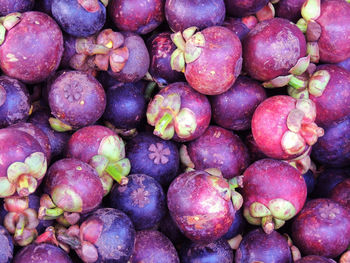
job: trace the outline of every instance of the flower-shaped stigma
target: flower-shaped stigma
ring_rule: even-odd
[[[319,213],[322,218],[327,219],[331,219],[329,220],[335,219],[338,214],[340,214],[340,210],[339,208],[334,205],[336,204],[331,203],[327,205],[323,205],[323,206],[319,208]]]
[[[149,199],[150,193],[143,188],[139,188],[135,190],[131,193],[132,202],[133,200],[133,205],[142,208],[148,204],[150,200]]]
[[[148,149],[150,152],[148,155],[149,158],[156,164],[166,164],[169,160],[168,156],[170,155],[170,151],[168,147],[164,148],[164,145],[161,143],[157,143],[155,144],[151,144]]]
[[[46,172],[47,166],[47,161],[45,155],[41,152],[35,152],[30,155],[22,162],[15,162],[10,165],[7,170],[7,177],[0,177],[0,190],[1,188],[0,197],[6,197],[11,196],[17,191],[18,195],[23,196],[27,196],[35,191],[38,185],[37,181],[43,178]]]

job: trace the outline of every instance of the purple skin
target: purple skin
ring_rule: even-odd
[[[333,200],[338,202],[344,206],[350,209],[350,178],[348,178],[334,187],[330,195],[330,198]]]
[[[62,249],[50,244],[43,243],[41,244],[32,244],[22,248],[14,258],[13,263],[35,263],[39,262],[44,263],[53,263],[51,262],[60,263],[72,263],[72,261],[66,252],[62,250]]]
[[[254,14],[268,4],[268,0],[225,0],[226,8],[227,8],[227,12],[230,16],[237,17],[242,17]]]
[[[262,101],[266,99],[266,94],[265,90],[260,83],[247,77],[241,76],[240,75],[228,91],[218,95],[210,97],[210,100],[212,108],[212,114],[214,122],[224,128],[235,130],[246,130],[250,128],[252,116],[256,108]]]
[[[15,79],[5,76],[0,76],[0,129],[19,122],[24,121],[28,118],[31,106],[30,96],[28,91],[25,85],[19,81]]]
[[[239,38],[242,41],[245,37],[250,31],[250,29],[243,23],[241,18],[235,18],[229,17],[224,21],[223,26],[229,29],[235,33]]]
[[[127,214],[134,224],[136,230],[150,229],[157,225],[165,214],[166,208],[166,204],[165,195],[161,186],[155,179],[144,174],[133,174],[128,176],[129,180],[128,184],[123,186],[115,185],[110,194],[109,198],[110,207],[118,209]]]
[[[120,31],[129,31],[134,32],[138,34],[145,34],[149,33],[159,26],[164,20],[164,0],[140,0],[136,1],[122,0],[112,0],[109,5],[109,14],[115,25]]]
[[[252,134],[250,132],[246,137],[244,142],[247,147],[249,151],[249,156],[251,157],[251,161],[254,162],[259,160],[262,159],[268,158],[258,147],[254,139]]]
[[[316,116],[316,122],[319,126],[326,127],[331,125],[346,118],[350,115],[350,72],[338,66],[330,64],[327,64],[318,66],[315,72],[322,70],[328,71],[330,78],[326,85],[322,95],[317,97],[311,94],[310,95],[310,99],[315,103],[317,115]]]
[[[200,170],[204,170],[208,168],[218,168],[226,179],[230,179],[243,173],[250,163],[248,151],[241,139],[231,131],[225,129],[218,126],[209,126],[207,130],[197,139],[188,143],[187,146],[188,155],[194,165],[193,169]]]
[[[288,263],[292,263],[292,257],[291,252],[286,238],[274,230],[270,235],[264,233],[262,229],[257,229],[250,232],[244,236],[242,241],[236,253],[235,258],[235,263],[256,262],[265,262]]]
[[[350,169],[342,168],[326,168],[325,170],[321,172],[317,178],[315,189],[313,193],[315,197],[323,198],[327,198],[330,196],[331,192],[335,186],[350,177]]]
[[[50,163],[51,155],[51,148],[48,136],[38,127],[35,125],[31,123],[20,123],[13,125],[9,128],[17,129],[27,133],[32,136],[37,140],[44,152],[48,163]]]
[[[345,167],[349,165],[350,157],[350,118],[345,120],[334,124],[328,127],[324,131],[324,136],[319,138],[317,142],[312,149],[311,157],[318,162],[324,165],[332,167]]]
[[[244,229],[246,225],[246,222],[244,218],[242,213],[242,209],[235,211],[235,219],[227,232],[223,237],[224,239],[228,240],[235,237],[240,234],[243,234]]]
[[[314,255],[311,255],[304,257],[294,262],[297,263],[335,263],[335,261],[331,259],[326,258],[321,256]]]
[[[120,129],[125,129],[130,130],[139,127],[141,123],[145,120],[146,115],[147,103],[143,93],[144,93],[145,83],[140,81],[136,83],[120,83],[108,88],[106,92],[107,102],[106,109],[103,116],[104,120],[110,122],[115,128]]]
[[[43,12],[51,16],[52,16],[51,9],[51,5],[53,0],[35,0],[35,5],[34,9],[39,11],[42,12]]]
[[[160,86],[164,87],[171,83],[182,81],[185,79],[183,73],[172,70],[170,63],[171,55],[176,48],[170,37],[171,33],[169,32],[164,32],[155,35],[149,39],[148,38],[147,44],[150,56],[150,65],[149,72],[156,83]]]
[[[63,34],[64,42],[64,50],[61,61],[60,66],[60,68],[65,69],[71,68],[70,67],[70,61],[72,57],[76,54],[76,37],[74,37],[68,34]]]
[[[79,160],[67,158],[68,159],[62,159],[54,163],[50,168],[47,174],[47,178],[44,190],[46,194],[50,195],[54,204],[58,207],[67,212],[86,213],[92,211],[98,207],[102,200],[103,194],[103,190],[101,182],[96,171],[89,165]]]
[[[276,13],[277,15],[275,16],[287,19],[295,23],[297,22],[300,17],[301,19],[301,8],[305,0],[280,0],[275,6]]]
[[[34,0],[0,0],[0,16],[5,16],[8,14],[15,12],[23,12],[31,10],[34,6]]]
[[[337,65],[349,71],[350,71],[350,56],[348,59],[344,60],[341,62],[337,63]]]
[[[136,82],[142,79],[146,74],[149,68],[150,62],[150,57],[147,48],[143,39],[139,35],[129,32],[123,32],[124,38],[125,38],[124,42],[124,46],[128,48],[129,56],[125,65],[120,72],[113,72],[111,68],[108,72],[110,75],[120,82]]]
[[[34,124],[44,132],[47,136],[49,140],[51,151],[51,157],[54,158],[62,154],[70,137],[70,134],[66,132],[57,132],[52,129],[49,123],[50,112],[45,110],[38,110],[40,111],[36,111],[29,117],[29,122]]]
[[[178,175],[179,167],[179,153],[176,144],[171,141],[167,141],[160,139],[160,138],[149,133],[141,133],[126,143],[126,156],[129,160],[131,164],[131,174],[147,174],[155,179],[164,187],[169,185],[174,178]]]
[[[159,227],[159,231],[160,231],[169,238],[172,243],[177,247],[182,245],[185,240],[188,240],[181,232],[171,217],[171,216],[168,211],[160,222]]]
[[[304,179],[307,186],[307,195],[310,196],[313,191],[315,187],[316,181],[316,179],[312,171],[310,169],[309,171],[302,175]]]
[[[92,75],[78,71],[70,71],[62,73],[59,77],[57,77],[54,81],[49,89],[49,94],[48,96],[50,108],[53,115],[62,122],[69,125],[74,129],[77,129],[85,126],[94,124],[102,115],[106,106],[106,95],[102,86]]]
[[[10,263],[12,262],[14,246],[13,243],[12,238],[6,229],[2,226],[0,226],[0,245],[1,249],[0,256],[0,262],[5,263]]]
[[[304,35],[296,25],[292,24],[289,20],[281,18],[273,18],[259,23],[249,32],[244,41],[243,46],[243,57],[244,67],[248,74],[253,78],[262,81],[267,81],[282,75],[287,75],[289,70],[296,65],[298,59],[306,55],[306,41]],[[279,54],[285,54],[282,56]]]
[[[169,239],[164,235],[162,233],[155,230],[143,230],[136,233],[135,247],[129,263],[147,262],[168,263],[179,263],[180,261],[177,252],[175,248]]]
[[[313,199],[306,204],[294,221],[292,227],[292,239],[303,254],[308,255],[317,255],[332,258],[336,257],[346,250],[349,244],[350,228],[350,210],[340,204],[339,203],[329,199]]]
[[[78,37],[87,37],[99,32],[105,23],[106,19],[106,7],[99,1],[95,1],[97,2],[93,9],[85,8],[79,2],[88,2],[90,1],[72,0],[74,1],[62,0],[53,0],[51,8],[52,14],[57,22],[65,32],[73,36]]]
[[[49,16],[44,13],[34,11],[30,11],[22,14],[20,18],[20,22],[6,33],[5,41],[0,46],[0,66],[3,72],[9,76],[30,84],[42,82],[52,73],[58,68],[63,51],[63,35],[57,23]]]
[[[180,258],[181,263],[205,262],[216,263],[232,263],[234,259],[233,251],[226,240],[222,239],[217,240],[217,241],[210,243],[206,245],[197,244],[192,242],[185,243],[181,248],[179,252]]]
[[[220,26],[224,22],[225,14],[225,7],[224,0],[166,0],[165,7],[165,16],[170,28],[175,32],[182,31],[192,26],[196,26],[201,30],[208,27],[215,26]]]

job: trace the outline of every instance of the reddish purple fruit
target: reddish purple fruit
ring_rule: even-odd
[[[14,246],[13,243],[12,238],[6,229],[2,226],[0,226],[0,245],[2,249],[1,248],[0,257],[0,262],[6,263],[10,263],[12,262]]]
[[[92,75],[78,71],[68,71],[60,73],[50,86],[48,98],[52,115],[56,118],[50,118],[51,127],[57,131],[65,131],[75,129],[94,124],[102,115],[106,106],[106,95],[102,86]]]
[[[171,59],[171,65],[173,69],[184,72],[186,79],[190,86],[202,94],[211,95],[221,94],[229,89],[235,81],[241,71],[242,65],[242,47],[239,38],[230,30],[224,27],[218,26],[213,26],[196,33],[197,27],[191,27],[182,32],[180,31],[172,35],[172,39],[178,48],[173,53]]]
[[[276,11],[276,16],[287,19],[295,23],[297,22],[300,17],[301,19],[301,8],[305,0],[279,0],[275,7]]]
[[[236,252],[235,259],[235,263],[258,262],[268,262],[289,263],[293,263],[291,252],[286,238],[280,234],[278,232],[274,231],[269,235],[265,233],[260,229],[257,229],[252,231],[245,235]]]
[[[99,176],[104,189],[104,194],[109,193],[113,183],[113,179],[123,185],[127,184],[127,179],[125,176],[130,172],[130,162],[125,156],[125,146],[123,140],[109,128],[98,125],[91,126],[88,126],[80,129],[73,134],[69,140],[66,151],[67,157],[78,159],[89,164],[94,168],[95,168]]]
[[[188,143],[187,145],[183,145],[181,149],[181,162],[188,167],[198,170],[204,170],[208,168],[216,168],[220,170],[225,178],[230,179],[241,174],[246,169],[250,163],[248,152],[246,147],[239,137],[232,132],[218,126],[209,126],[207,130],[197,139]]]
[[[281,95],[268,98],[259,105],[254,113],[252,120],[252,131],[253,137],[259,149],[266,155],[271,158],[288,160],[298,158],[297,160],[306,159],[304,164],[306,172],[309,168],[310,164],[310,159],[308,155],[310,151],[310,147],[315,144],[318,138],[323,135],[323,129],[319,127],[314,123],[316,116],[316,108],[313,102],[307,99],[295,99],[289,96]]]
[[[248,17],[238,18],[229,17],[224,21],[223,26],[229,29],[235,33],[239,38],[242,41],[245,37],[250,31],[258,22],[257,18],[254,16],[246,16]]]
[[[99,206],[102,200],[103,194],[103,187],[97,172],[89,165],[79,160],[66,158],[68,159],[62,159],[54,163],[50,168],[48,172],[44,192],[47,193],[43,195],[40,200],[41,206],[39,210],[39,219],[54,219],[60,217],[60,219],[71,224],[75,224],[79,218],[79,213],[84,213],[91,212]]]
[[[331,199],[338,202],[344,206],[350,209],[350,178],[349,178],[338,184],[334,187],[330,195],[330,199]]]
[[[344,60],[341,62],[337,63],[338,66],[342,67],[347,70],[350,71],[350,56],[348,59]]]
[[[25,121],[28,117],[31,111],[31,104],[29,92],[24,84],[17,80],[6,76],[1,76],[0,79],[0,127],[3,128],[21,121]]]
[[[184,173],[175,178],[168,190],[167,197],[168,207],[171,215],[176,224],[186,237],[197,243],[210,243],[222,237],[229,229],[234,219],[234,210],[231,198],[231,193],[229,184],[226,180],[219,176],[211,175],[204,171],[193,171]]]
[[[313,255],[309,255],[309,256],[304,257],[294,262],[297,263],[336,263],[336,261],[320,256]]]
[[[92,213],[79,227],[76,225],[71,227],[66,231],[59,232],[57,238],[61,242],[65,243],[75,250],[78,255],[84,262],[99,263],[109,262],[120,263],[128,262],[134,248],[135,236],[135,231],[132,223],[128,217],[122,212],[116,209],[110,208],[101,208]]]
[[[261,9],[267,5],[268,1],[269,0],[225,0],[226,5],[227,9],[227,13],[231,16],[236,17],[242,17],[254,14]]]
[[[140,0],[136,1],[122,0],[112,0],[109,5],[109,14],[115,25],[120,31],[129,31],[134,32],[138,34],[146,34],[152,31],[156,28],[163,22],[164,18],[164,0]]]
[[[268,234],[284,225],[284,222],[294,217],[302,208],[305,202],[307,194],[307,189],[306,184],[300,172],[290,165],[282,161],[270,159],[264,159],[255,162],[246,169],[243,175],[243,187],[242,194],[244,202],[244,216],[250,224],[257,225],[262,225],[264,231]]]
[[[266,92],[259,82],[246,77],[240,76],[237,79],[230,89],[220,95],[212,96],[210,98],[212,109],[214,122],[224,128],[235,130],[246,130],[250,128],[252,116],[256,108],[262,101],[266,99]]]
[[[136,233],[135,247],[129,263],[147,262],[168,263],[180,263],[177,252],[175,248],[169,239],[160,232],[153,230],[144,230]]]
[[[50,244],[43,243],[41,244],[32,244],[21,249],[18,253],[14,258],[13,263],[39,263],[37,262],[46,263],[53,263],[51,262],[60,263],[72,263],[72,261],[68,254],[60,248]]]
[[[21,14],[16,12],[8,17],[8,22],[5,26],[1,25],[3,30],[7,30],[5,39],[0,39],[0,66],[3,72],[7,75],[27,83],[38,83],[44,80],[58,68],[63,51],[63,36],[59,27],[53,19],[47,15],[43,13],[35,11],[31,11]]]
[[[35,0],[1,0],[0,3],[0,16],[5,16],[11,13],[16,12],[23,12],[31,10],[33,8]]]
[[[166,19],[170,28],[175,32],[182,31],[192,26],[198,27],[201,30],[207,27],[214,26],[218,25],[219,26],[223,23],[225,16],[225,5],[223,0],[166,0],[165,7],[165,13]]]
[[[304,255],[317,255],[332,258],[336,257],[346,250],[349,244],[350,228],[350,210],[338,203],[329,199],[315,199],[308,202],[292,224],[292,237],[295,244]]]
[[[248,74],[253,78],[262,81],[269,81],[281,76],[288,75],[291,71],[293,67],[297,65],[298,61],[306,55],[306,42],[303,34],[298,27],[286,19],[280,18],[274,18],[272,19],[263,21],[256,25],[248,34],[244,40],[243,49],[244,47],[243,54],[244,67]]]
[[[154,134],[166,140],[174,139],[176,141],[190,141],[197,138],[202,135],[209,125],[211,117],[211,106],[206,96],[197,92],[186,83],[180,82],[171,84],[160,91],[152,100],[148,105],[147,114],[147,120],[150,125],[155,126]]]

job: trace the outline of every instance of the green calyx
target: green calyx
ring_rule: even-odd
[[[21,17],[21,13],[15,12],[16,13],[11,13],[5,16],[0,18],[0,46],[4,41],[5,39],[6,31],[10,30],[12,28],[20,22]]]
[[[67,212],[81,212],[83,209],[83,202],[79,194],[69,187],[64,185],[57,185],[53,190],[51,195],[53,203],[59,208]]]
[[[310,61],[313,63],[318,63],[320,58],[320,56],[319,47],[317,42],[307,42],[307,53],[310,57]]]
[[[102,155],[106,157],[109,161],[114,162],[118,161],[124,158],[125,158],[125,145],[123,141],[119,136],[115,135],[110,135],[112,136],[106,136],[101,140],[98,151],[98,155]]]
[[[51,118],[53,117],[49,118],[49,122],[52,129],[58,132],[64,132],[71,131],[73,129],[72,126],[68,125],[56,118]]]
[[[297,21],[296,26],[305,34],[307,31],[307,22],[304,18],[301,18]]]
[[[309,81],[308,87],[309,93],[317,97],[321,96],[327,85],[330,80],[330,75],[328,71],[326,70],[318,70],[320,71],[316,71],[312,76]]]
[[[301,14],[303,18],[307,21],[311,20],[315,20],[320,16],[321,12],[321,0],[306,0],[302,6],[301,10]]]
[[[180,153],[180,160],[182,164],[186,167],[191,168],[195,168],[195,164],[192,161],[189,155],[187,150],[187,146],[183,144],[180,148],[179,155]]]

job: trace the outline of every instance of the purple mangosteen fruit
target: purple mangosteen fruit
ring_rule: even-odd
[[[242,17],[255,14],[256,13],[268,4],[268,0],[225,0],[226,8],[227,8],[227,12],[230,16],[237,17]]]
[[[306,203],[303,209],[295,219],[292,226],[292,238],[296,245],[304,255],[317,255],[331,258],[335,258],[345,251],[349,245],[350,229],[350,210],[340,204],[339,203],[329,199],[314,199]]]
[[[324,168],[318,175],[315,187],[313,194],[315,197],[324,198],[329,198],[330,195],[334,187],[348,178],[350,178],[350,169],[348,168]]]
[[[57,131],[65,131],[75,129],[94,124],[102,115],[106,106],[106,95],[102,86],[92,75],[79,71],[66,71],[58,76],[49,87],[48,96],[49,104],[52,115],[56,118],[50,118],[50,123],[52,128]]]
[[[14,246],[13,243],[12,238],[6,229],[2,226],[0,226],[0,245],[2,249],[1,248],[0,257],[0,262],[5,263],[10,263],[12,262]]]
[[[216,168],[220,170],[225,178],[229,179],[242,174],[245,169],[249,166],[250,160],[247,148],[238,136],[231,131],[225,129],[218,126],[209,126],[207,130],[198,138],[182,146],[180,153],[182,163],[188,167],[198,170],[204,170],[208,168]]]
[[[342,182],[336,185],[333,189],[330,195],[330,199],[331,199],[338,202],[344,206],[350,209],[350,178],[346,179]]]
[[[67,157],[78,159],[89,164],[95,169],[99,176],[104,189],[104,195],[108,194],[113,184],[113,179],[122,185],[128,184],[126,176],[130,170],[130,162],[125,156],[125,146],[123,140],[109,128],[98,125],[93,125],[82,128],[76,131],[69,140],[66,151]]]
[[[127,214],[132,221],[136,230],[140,230],[152,228],[158,224],[165,214],[166,210],[166,199],[161,185],[153,178],[144,174],[133,174],[128,176],[129,182],[125,185],[115,185],[109,196],[109,203],[110,207],[118,209]]]
[[[136,1],[122,0],[112,0],[109,5],[109,14],[116,27],[121,31],[129,31],[134,32],[138,34],[145,34],[149,33],[158,27],[164,20],[164,0],[140,0]]]
[[[334,260],[320,256],[314,255],[308,255],[296,261],[295,263],[337,263]]]
[[[202,135],[209,125],[211,117],[211,107],[208,98],[204,95],[197,92],[186,83],[182,82],[177,82],[169,85],[156,94],[148,105],[147,113],[146,113],[148,124],[155,126],[153,133],[165,140],[173,139],[181,142],[194,140],[195,139]]]
[[[16,79],[5,76],[0,76],[0,127],[3,128],[9,126],[18,122],[26,121],[29,116],[31,112],[31,102],[29,93],[25,85]]]
[[[135,235],[136,237],[135,230],[131,221],[124,213],[116,209],[110,208],[101,208],[92,213],[79,227],[75,225],[64,231],[59,231],[57,235],[57,240],[70,246],[79,256],[85,263],[101,263],[106,262],[123,263],[128,261],[134,249]]]
[[[260,83],[247,77],[241,76],[240,75],[230,89],[221,94],[210,97],[210,100],[212,108],[212,114],[214,122],[226,129],[239,130],[246,130],[250,128],[252,116],[256,108],[262,101],[266,99],[266,92]]]
[[[106,1],[94,0],[75,0],[71,1],[65,0],[52,0],[51,7],[51,11],[54,18],[64,31],[73,36],[78,37],[86,37],[95,34],[100,31],[105,23],[106,19],[106,8],[102,2]]]
[[[258,22],[257,18],[254,16],[246,16],[248,17],[239,18],[233,17],[229,17],[224,21],[223,26],[229,29],[235,33],[239,38],[242,42],[245,37],[250,31]]]
[[[166,141],[149,133],[145,132],[139,134],[126,143],[126,156],[129,160],[131,165],[131,174],[145,174],[154,178],[163,186],[168,186],[174,178],[178,175],[179,167],[179,152],[175,143],[171,141]]]
[[[57,23],[47,14],[35,11],[29,11],[22,14],[18,13],[12,13],[5,17],[0,27],[2,32],[6,31],[6,36],[0,38],[0,66],[3,72],[9,76],[17,79],[26,83],[38,83],[43,81],[58,68],[63,51],[63,35]]]
[[[49,220],[58,218],[62,222],[66,222],[70,224],[74,224],[79,220],[80,214],[90,212],[96,209],[101,203],[104,193],[102,184],[96,171],[89,165],[77,159],[66,158],[55,162],[48,170],[47,178],[44,189],[45,194],[41,196],[39,214],[39,219],[49,219]]]
[[[163,263],[178,263],[180,262],[177,251],[169,239],[164,235],[160,232],[155,230],[143,230],[136,233],[135,243],[135,247],[130,260],[130,263],[146,262]]]
[[[339,66],[349,71],[350,71],[350,56],[349,58],[338,63],[336,64]]]
[[[184,244],[181,248],[179,252],[181,263],[205,262],[218,263],[232,263],[234,259],[233,251],[226,240],[222,239],[213,242],[206,245],[198,244],[192,242],[188,242]]]
[[[187,241],[187,239],[182,233],[173,220],[168,210],[168,208],[165,215],[162,219],[159,224],[159,231],[169,238],[170,241],[177,247],[181,246],[186,239]]]
[[[243,215],[242,209],[240,209],[235,212],[235,218],[232,224],[227,232],[222,238],[229,241],[239,235],[242,235],[246,225],[246,222]]]
[[[228,90],[232,85],[241,72],[242,64],[242,46],[238,37],[230,30],[224,27],[218,26],[212,26],[198,32],[196,27],[190,27],[181,32],[174,33],[171,37],[177,48],[173,53],[171,57],[171,64],[172,68],[180,72],[184,72],[187,81],[192,88],[201,93],[207,95],[215,95],[220,94]]]
[[[274,230],[271,234],[267,234],[261,229],[257,229],[251,231],[244,236],[242,241],[240,244],[235,256],[235,263],[256,262],[266,262],[293,263],[291,251],[286,238]]]
[[[279,17],[287,19],[295,23],[301,18],[301,8],[305,0],[281,0],[275,5],[276,15],[278,17]]]
[[[174,32],[182,31],[192,26],[198,27],[201,30],[208,27],[213,26],[219,26],[223,23],[225,16],[225,7],[224,0],[166,0],[165,7],[165,16],[169,26]]]
[[[0,16],[5,16],[11,13],[18,12],[23,12],[31,10],[34,6],[34,4],[35,0],[1,0],[0,3]]]
[[[302,208],[306,200],[307,192],[306,184],[300,172],[290,165],[280,160],[268,159],[262,159],[254,163],[247,168],[243,175],[243,185],[242,194],[244,202],[244,216],[249,223],[255,225],[261,225],[267,234],[271,233],[275,229],[282,227],[286,221],[294,217]]]

